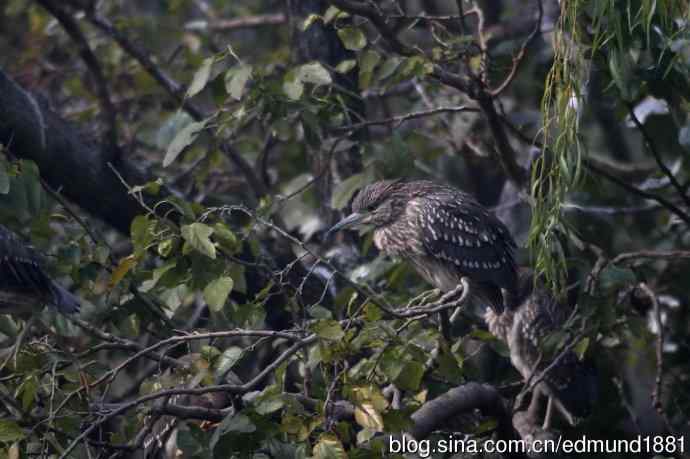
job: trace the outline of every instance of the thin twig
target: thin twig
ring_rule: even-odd
[[[671,432],[673,431],[667,416],[664,410],[661,398],[662,396],[662,390],[664,366],[663,350],[664,338],[664,328],[661,316],[660,306],[657,296],[645,282],[640,282],[637,287],[651,300],[653,307],[653,311],[657,325],[657,336],[655,349],[656,351],[656,374],[654,387],[651,394],[652,403],[657,412],[664,421],[668,430]]]
[[[250,28],[279,25],[285,24],[288,21],[284,13],[277,13],[275,14],[253,15],[230,19],[223,19],[208,21],[192,21],[185,24],[184,29],[190,31],[206,31],[219,32]]]
[[[538,8],[538,17],[533,30],[525,40],[522,45],[517,55],[513,59],[511,70],[508,75],[504,80],[497,88],[487,91],[494,97],[495,97],[502,93],[510,84],[514,79],[521,64],[524,59],[526,50],[531,44],[537,36],[541,29],[543,14],[543,7],[542,0],[537,0]]]
[[[688,225],[690,226],[690,215],[682,211],[681,209],[665,198],[649,192],[640,189],[624,181],[595,165],[591,162],[585,161],[584,164],[586,168],[630,192],[647,199],[654,200],[684,221]]]
[[[254,389],[265,378],[274,371],[284,362],[304,347],[313,343],[317,340],[317,335],[311,335],[295,343],[278,357],[251,380],[244,384],[239,385],[233,384],[225,384],[210,386],[188,389],[172,389],[164,390],[143,396],[129,402],[124,403],[119,407],[91,424],[86,428],[67,446],[59,457],[59,459],[66,459],[78,444],[86,439],[98,427],[111,419],[124,413],[144,403],[165,397],[176,395],[201,395],[216,392],[225,392],[237,394],[244,394]]]
[[[674,174],[666,165],[657,149],[653,140],[647,131],[644,126],[636,116],[634,106],[630,103],[628,106],[630,118],[641,133],[645,142],[647,148],[653,155],[657,164],[666,177],[667,176],[671,183],[683,200],[687,208],[690,208],[690,198],[685,189],[677,180]]]
[[[453,107],[442,107],[408,113],[403,115],[399,115],[388,118],[377,120],[366,121],[345,126],[336,127],[333,130],[337,132],[347,131],[346,132],[357,130],[369,126],[393,124],[395,129],[403,123],[410,120],[431,116],[442,113],[476,112],[481,111],[476,107],[470,107],[463,105]]]

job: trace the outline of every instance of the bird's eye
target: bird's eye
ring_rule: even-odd
[[[377,207],[375,203],[371,203],[366,207],[369,212],[374,211],[376,208]]]

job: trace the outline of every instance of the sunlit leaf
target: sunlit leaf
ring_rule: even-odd
[[[342,444],[334,434],[322,434],[313,449],[313,457],[316,459],[347,459],[347,454]]]
[[[183,225],[181,228],[181,233],[184,240],[193,248],[212,259],[216,259],[216,249],[210,237],[214,230],[206,224],[198,222],[196,222],[189,225]]]
[[[373,431],[378,432],[383,431],[384,425],[382,416],[374,407],[372,403],[363,403],[363,404],[356,406],[354,413],[355,421],[361,426]]]
[[[238,68],[235,68],[228,71],[225,78],[226,90],[232,98],[239,101],[242,97],[247,83],[251,77],[252,73],[252,67],[248,65],[242,65]]]
[[[333,19],[341,17],[345,17],[349,15],[348,14],[338,9],[337,7],[333,6],[329,6],[329,7],[324,14],[323,19],[326,24],[330,23]]]
[[[310,14],[304,21],[302,25],[301,24],[301,29],[304,31],[308,29],[315,22],[323,19],[320,15],[314,14]]]
[[[213,56],[208,58],[204,59],[200,68],[196,71],[192,81],[187,90],[186,97],[192,97],[202,91],[206,85],[209,79],[212,69],[215,58]]]
[[[351,70],[357,65],[357,61],[354,59],[348,59],[340,62],[336,67],[336,71],[343,74],[347,73]]]
[[[346,49],[354,51],[358,51],[362,49],[366,46],[367,42],[366,36],[364,34],[359,28],[353,27],[344,27],[336,31],[338,35]]]
[[[316,85],[326,85],[331,83],[332,79],[329,72],[319,62],[306,63],[299,68],[299,77],[302,82],[315,84]]]
[[[297,70],[293,69],[286,74],[284,78],[282,87],[285,94],[289,99],[294,100],[299,100],[302,95],[304,90],[304,86],[302,82],[299,77]]]

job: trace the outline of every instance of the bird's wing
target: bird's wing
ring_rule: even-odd
[[[37,294],[52,295],[52,282],[40,266],[38,255],[12,232],[5,228],[0,226],[0,287],[8,290],[31,291]]]
[[[58,308],[61,312],[69,314],[78,312],[80,308],[79,300],[71,293],[56,283],[45,273],[40,264],[40,257],[34,250],[8,229],[0,224],[0,289],[8,291],[25,292],[30,295],[35,295],[51,303]]]
[[[458,271],[476,281],[492,283],[499,287],[511,290],[515,289],[516,279],[514,256],[515,244],[508,230],[499,220],[478,204],[469,199],[450,202],[435,201],[421,207],[418,218],[424,246],[430,255],[443,260],[455,266]]]

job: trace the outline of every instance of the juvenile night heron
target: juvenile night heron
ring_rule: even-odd
[[[516,270],[513,254],[515,244],[507,228],[471,196],[452,187],[423,180],[416,181],[384,180],[369,185],[362,189],[353,201],[351,214],[335,225],[330,231],[335,231],[347,227],[374,227],[374,243],[381,251],[410,261],[418,272],[435,287],[444,292],[452,291],[458,286],[462,277],[466,277],[470,282],[470,292],[485,301],[497,312],[513,305],[516,288]]]
[[[490,310],[485,311],[485,320],[491,333],[508,345],[511,362],[521,375],[525,382],[535,383],[532,393],[532,399],[529,410],[529,415],[536,416],[540,406],[541,395],[548,396],[548,405],[543,427],[548,430],[554,406],[570,425],[575,425],[577,420],[587,416],[597,396],[597,384],[596,373],[591,365],[581,361],[573,351],[567,351],[551,360],[542,353],[545,340],[553,333],[561,330],[565,324],[571,311],[566,305],[557,302],[551,293],[539,280],[535,281],[533,272],[528,269],[520,269],[518,283],[517,308],[505,311],[499,315]]]
[[[51,279],[41,267],[38,255],[12,232],[0,224],[0,313],[16,313],[25,314],[34,312],[26,309],[38,302],[51,305],[64,314],[77,313],[80,308],[79,300],[71,293]]]

